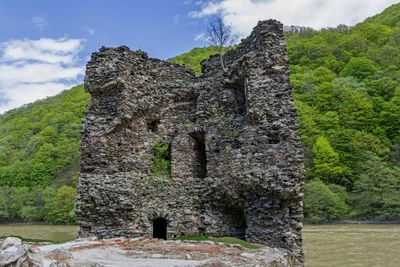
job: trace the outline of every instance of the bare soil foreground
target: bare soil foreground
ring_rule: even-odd
[[[239,266],[243,267],[250,266],[282,267],[293,266],[292,258],[284,249],[275,249],[263,246],[257,249],[248,249],[236,244],[226,244],[209,241],[167,241],[144,237],[131,239],[119,238],[99,241],[91,239],[83,239],[56,245],[30,245],[22,244],[16,239],[3,241],[2,248],[0,252],[0,266],[42,266],[99,267],[103,266],[114,267],[136,266],[141,267],[160,267],[213,266]]]

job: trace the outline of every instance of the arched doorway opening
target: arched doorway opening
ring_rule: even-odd
[[[167,220],[163,218],[159,217],[153,220],[153,238],[163,239],[166,240],[167,238]]]
[[[245,240],[247,227],[247,224],[245,212],[243,208],[239,206],[228,206],[224,208],[225,221],[228,227],[228,236],[230,236]]]

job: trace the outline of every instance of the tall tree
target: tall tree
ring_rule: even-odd
[[[358,215],[364,217],[384,219],[397,218],[400,213],[400,167],[391,166],[385,162],[378,156],[370,154],[368,158],[363,165],[363,171],[355,185],[355,190],[358,194],[357,203],[357,207]]]
[[[216,46],[218,49],[220,60],[221,66],[224,72],[226,71],[223,56],[223,47],[231,45],[237,40],[237,35],[233,34],[231,24],[225,24],[223,16],[221,14],[217,14],[214,18],[210,20],[207,30],[207,34],[206,36],[208,41],[212,46]]]
[[[340,183],[340,177],[344,171],[343,167],[339,165],[339,155],[331,146],[327,138],[323,136],[319,136],[316,140],[314,147],[313,145],[314,159],[314,173],[315,177],[319,179],[328,183]]]

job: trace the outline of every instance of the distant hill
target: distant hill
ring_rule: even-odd
[[[83,84],[59,94],[7,112],[0,116],[0,186],[26,186],[31,187],[40,186],[72,184],[71,178],[78,175],[79,168],[79,146],[81,121],[90,97],[83,89]]]
[[[300,131],[305,153],[307,180],[305,188],[305,214],[308,221],[319,222],[340,219],[374,219],[389,220],[400,216],[400,28],[400,4],[397,4],[353,27],[341,25],[336,28],[317,31],[307,28],[286,33],[290,65],[293,94],[299,114]],[[78,175],[80,124],[90,97],[81,85],[60,94],[8,112],[0,117],[0,186],[21,187],[73,185]],[[193,48],[190,52],[169,59],[173,62],[187,65],[200,74],[200,62],[218,51],[215,47]],[[0,187],[0,220],[2,212],[2,192]]]
[[[369,218],[386,220],[400,217],[400,53],[400,4],[389,7],[383,12],[353,27],[341,25],[334,29],[308,30],[286,34],[290,64],[292,85],[300,122],[300,131],[305,151],[307,182],[305,188],[305,216],[309,221],[318,222],[343,218],[353,218],[364,219]]]
[[[367,19],[366,22],[370,23],[381,24],[393,27],[400,27],[400,3],[396,4],[395,4],[388,8],[383,11],[383,12],[372,17]]]
[[[218,48],[214,46],[208,46],[210,47],[198,48],[194,48],[190,51],[172,58],[168,59],[168,61],[174,62],[174,63],[186,65],[194,70],[196,74],[200,75],[201,73],[201,68],[200,63],[201,61],[206,59],[211,55],[218,54]],[[223,48],[225,52],[231,48]]]

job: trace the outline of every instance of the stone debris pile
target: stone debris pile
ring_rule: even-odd
[[[7,266],[21,266],[21,263],[25,260],[25,256],[27,255],[29,248],[27,245],[23,244],[22,243],[20,239],[12,237],[9,237],[2,241],[3,242],[0,241],[1,246],[0,255],[0,267]]]
[[[247,249],[235,244],[226,244],[209,241],[184,241],[162,240],[144,237],[140,238],[117,238],[99,241],[92,238],[79,240],[55,245],[30,245],[22,244],[20,239],[9,238],[4,241],[5,246],[0,255],[0,267],[126,267],[130,266],[141,267],[185,267],[194,266],[211,267],[215,266],[222,267],[251,267],[255,266],[266,267],[284,267],[293,266],[294,259],[287,250],[277,249],[261,246],[256,249]]]

